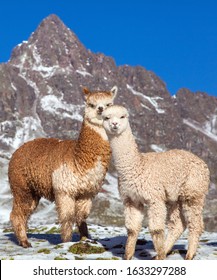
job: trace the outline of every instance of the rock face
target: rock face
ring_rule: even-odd
[[[142,152],[155,151],[162,151],[174,148],[188,149],[206,161],[211,171],[211,185],[206,204],[205,213],[206,230],[212,231],[217,229],[217,174],[216,170],[217,160],[217,99],[202,92],[193,93],[186,89],[180,89],[174,97],[170,95],[164,82],[152,72],[147,70],[140,66],[132,67],[126,65],[117,67],[113,58],[108,57],[101,53],[95,54],[85,48],[73,32],[67,28],[57,16],[52,15],[43,20],[35,32],[30,36],[29,40],[19,45],[13,50],[11,58],[6,64],[0,64],[0,166],[9,160],[11,153],[23,143],[33,138],[42,137],[76,138],[78,134],[82,120],[84,101],[82,97],[82,85],[91,89],[109,90],[116,84],[119,89],[116,103],[126,106],[130,111],[130,119],[133,130],[140,148]],[[121,202],[116,198],[115,203],[111,201],[113,196],[107,187],[107,195],[99,196],[95,204],[95,208],[91,218],[104,223],[124,223],[121,217],[117,219],[114,207],[110,212],[111,203],[121,208]],[[10,192],[7,183],[4,192]],[[115,174],[112,166],[109,174]],[[2,178],[7,175],[3,171]],[[105,211],[101,211],[104,204]],[[0,204],[6,204],[5,200]]]

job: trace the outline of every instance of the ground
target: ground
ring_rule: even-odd
[[[75,232],[72,239],[73,242],[61,243],[60,232],[59,226],[55,224],[39,226],[35,228],[30,226],[28,232],[28,237],[33,247],[25,249],[19,246],[11,228],[6,228],[0,227],[0,260],[83,260],[101,260],[105,259],[114,260],[119,260],[123,258],[126,239],[126,231],[124,227],[115,227],[109,226],[105,227],[98,225],[88,225],[90,235],[90,239],[79,242],[79,235]],[[197,260],[217,260],[217,233],[212,233],[204,232],[201,238],[197,254],[195,258]],[[155,255],[153,244],[148,229],[143,228],[138,238],[134,260],[151,260]],[[166,258],[169,260],[183,260],[186,253],[187,245],[187,231],[176,243],[171,254]]]

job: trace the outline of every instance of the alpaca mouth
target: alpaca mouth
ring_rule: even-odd
[[[112,126],[112,130],[116,132],[118,130],[118,126]]]

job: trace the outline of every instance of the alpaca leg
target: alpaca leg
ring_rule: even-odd
[[[80,239],[82,239],[84,237],[88,238],[88,230],[86,222],[86,220],[90,212],[92,205],[92,200],[90,199],[78,199],[76,202],[75,208],[76,218],[76,223],[78,227],[80,234]]]
[[[173,246],[176,241],[180,236],[182,234],[186,227],[186,225],[184,217],[182,213],[182,207],[180,203],[174,203],[168,207],[168,224],[167,222],[168,228],[168,232],[165,244],[165,251],[167,255],[171,250]]]
[[[64,193],[57,193],[59,194],[55,194],[55,200],[58,214],[60,225],[61,223],[61,237],[63,242],[70,242],[72,237],[72,227],[74,223],[75,219],[75,202],[74,198],[70,197],[68,194]]]
[[[10,219],[16,236],[20,245],[25,248],[31,247],[31,243],[29,242],[28,242],[26,230],[27,226],[27,223],[28,219],[37,206],[39,202],[39,198],[37,197],[32,196],[32,194],[26,193],[22,195],[24,196],[15,197],[13,203],[13,207],[12,211],[10,215]]]
[[[126,244],[125,254],[124,259],[129,260],[133,257],[135,250],[136,243],[138,236],[139,233],[141,229],[143,217],[144,217],[144,208],[142,204],[136,205],[131,204],[133,203],[126,202],[124,206],[125,206],[125,212],[124,210],[125,218],[125,225],[127,230],[128,236]]]
[[[165,259],[166,257],[165,249],[164,245],[165,239],[165,232],[166,212],[166,205],[162,202],[158,202],[153,204],[149,205],[148,212],[149,225],[149,229],[151,234],[155,250],[157,254],[158,255],[154,258],[157,260]]]
[[[185,204],[185,208],[187,216],[187,224],[189,232],[188,241],[188,250],[185,259],[188,260],[192,260],[195,256],[199,241],[199,239],[203,231],[204,224],[203,223],[203,217],[202,213],[204,204],[204,198],[201,199],[193,202],[188,202]]]

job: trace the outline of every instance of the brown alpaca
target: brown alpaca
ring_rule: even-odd
[[[56,203],[59,221],[61,225],[61,235],[63,242],[71,241],[72,227],[75,222],[78,227],[81,238],[88,235],[86,220],[90,212],[93,197],[100,191],[108,166],[110,159],[111,152],[107,136],[102,125],[102,120],[101,116],[104,109],[112,104],[117,92],[117,87],[113,87],[111,91],[90,92],[88,89],[84,89],[86,104],[83,123],[78,140],[68,140],[50,139],[42,138],[27,142],[18,149],[14,153],[9,164],[9,181],[13,196],[13,207],[10,218],[14,229],[15,234],[21,246],[26,248],[31,246],[27,239],[26,229],[28,219],[37,206],[41,197],[45,198]]]

